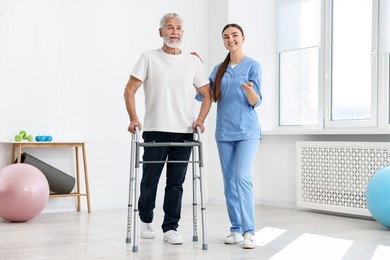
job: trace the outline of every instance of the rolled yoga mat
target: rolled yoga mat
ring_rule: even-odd
[[[46,163],[36,158],[31,155],[26,153],[21,153],[21,163],[24,163],[32,165],[38,168],[46,177],[48,181],[50,191],[55,193],[62,194],[66,194],[70,193],[73,189],[75,185],[75,178]]]

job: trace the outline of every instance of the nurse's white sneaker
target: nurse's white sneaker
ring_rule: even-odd
[[[244,235],[244,239],[243,241],[242,248],[247,249],[252,249],[256,248],[256,244],[254,239],[254,235],[249,232],[246,232]]]
[[[236,244],[244,240],[243,239],[243,238],[241,234],[237,232],[231,232],[231,234],[225,238],[224,243],[227,244]]]
[[[141,221],[141,238],[149,239],[153,239],[155,238],[155,234],[154,229],[152,225],[152,223],[145,223]]]

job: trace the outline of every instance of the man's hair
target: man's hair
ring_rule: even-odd
[[[164,27],[166,24],[167,20],[174,18],[179,19],[181,22],[183,26],[183,20],[181,16],[179,14],[175,13],[169,13],[165,14],[161,19],[160,22],[160,29],[164,28]]]

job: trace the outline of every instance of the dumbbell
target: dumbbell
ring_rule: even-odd
[[[35,141],[40,142],[51,142],[52,140],[52,136],[36,136],[35,139]]]
[[[15,135],[15,141],[17,142],[21,142],[23,140],[28,140],[30,142],[34,141],[33,140],[33,136],[31,135],[27,135],[27,132],[23,130],[18,133],[20,134]]]

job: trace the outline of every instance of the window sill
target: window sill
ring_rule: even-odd
[[[321,130],[287,130],[283,130],[279,129],[275,130],[271,130],[263,131],[262,134],[265,135],[390,135],[390,129],[375,129],[369,128],[371,129],[343,129]]]

